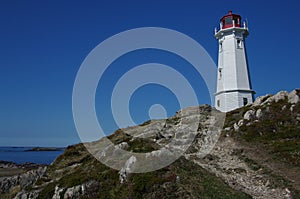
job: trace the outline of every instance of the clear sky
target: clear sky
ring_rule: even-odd
[[[217,63],[218,44],[213,35],[221,17],[231,10],[248,20],[250,34],[246,44],[249,62],[249,68],[252,80],[252,85],[258,96],[285,90],[290,91],[298,87],[300,70],[299,58],[300,40],[298,39],[300,14],[299,9],[300,3],[296,0],[266,2],[257,0],[239,1],[220,0],[210,1],[181,1],[177,0],[127,1],[29,1],[1,1],[0,8],[0,146],[63,146],[80,142],[74,124],[72,114],[72,91],[76,74],[82,62],[91,50],[101,42],[114,34],[133,28],[153,26],[174,29],[187,35],[199,42]],[[115,130],[116,126],[112,120],[108,100],[114,80],[118,78],[122,72],[135,65],[154,61],[160,63],[185,66],[184,61],[173,55],[163,52],[147,50],[149,51],[131,53],[118,59],[106,77],[107,81],[107,88],[97,90],[97,115],[104,124],[104,130],[109,134]],[[148,119],[148,109],[151,104],[160,102],[165,105],[169,115],[173,115],[178,108],[178,104],[170,92],[162,87],[151,85],[139,89],[132,98],[132,115],[136,122],[140,123]],[[203,83],[195,77],[192,70],[184,70],[178,66],[178,70],[187,75],[193,84],[202,88]],[[211,103],[207,98],[201,98],[199,103]],[[159,98],[155,93],[162,93]]]

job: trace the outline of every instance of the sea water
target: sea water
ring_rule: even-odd
[[[14,162],[19,164],[26,163],[31,162],[29,163],[44,164],[51,164],[58,156],[64,152],[64,149],[57,151],[27,151],[33,149],[33,147],[0,147],[0,160]]]

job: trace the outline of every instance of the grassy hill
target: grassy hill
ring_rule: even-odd
[[[79,144],[71,146],[49,166],[43,176],[37,179],[34,185],[22,187],[22,191],[17,194],[16,198],[117,198],[231,198],[300,198],[300,91],[296,90],[290,93],[282,92],[275,95],[269,95],[258,98],[253,104],[227,113],[224,125],[220,130],[216,127],[212,128],[215,124],[216,115],[222,114],[207,105],[181,110],[174,116],[166,120],[149,121],[139,126],[118,130],[108,138],[117,146],[122,146],[124,150],[140,153],[159,150],[163,144],[169,143],[171,139],[177,138],[182,131],[182,126],[194,125],[195,121],[199,122],[195,138],[191,145],[184,155],[168,166],[155,171],[144,173],[126,173],[126,180],[122,179],[119,171],[110,168],[99,161],[89,153],[83,144]],[[207,156],[202,156],[199,151],[205,140],[205,135],[220,131],[220,137],[217,143]],[[183,119],[178,117],[179,113],[183,113]],[[7,193],[2,193],[2,196],[9,197]],[[101,143],[101,140],[94,143]],[[156,131],[159,126],[160,131]]]

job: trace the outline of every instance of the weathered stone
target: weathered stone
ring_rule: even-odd
[[[265,103],[262,104],[269,103],[275,102],[276,103],[280,101],[281,100],[283,100],[287,98],[289,94],[287,91],[280,91],[280,92],[271,97],[267,99]]]
[[[259,119],[263,116],[262,110],[260,109],[259,108],[256,112],[256,118]]]
[[[0,191],[4,192],[8,192],[14,187],[19,185],[21,188],[25,188],[34,184],[36,181],[38,179],[43,175],[46,169],[46,167],[39,167],[39,168],[32,170],[28,170],[30,171],[21,174],[9,177],[1,177],[0,180]]]
[[[118,149],[121,149],[125,150],[129,147],[128,143],[124,142],[121,143],[115,146],[117,150]]]
[[[253,119],[255,115],[255,111],[253,110],[248,110],[244,115],[244,120],[249,120]]]
[[[223,130],[228,131],[232,130],[231,129],[231,127],[227,127]]]
[[[131,167],[134,166],[134,165],[137,160],[138,159],[134,156],[131,156],[126,162],[124,166],[119,172],[119,176],[120,182],[121,184],[125,182],[127,180],[127,176],[130,172],[131,174]]]
[[[234,124],[234,130],[237,132],[239,129],[239,125],[235,123]]]
[[[257,98],[256,99],[253,103],[253,106],[258,106],[262,104],[262,103],[272,96],[273,95],[268,94],[264,96],[261,96]]]
[[[63,197],[63,199],[71,199],[80,198],[80,196],[84,195],[85,185],[77,185],[79,186],[75,186],[67,189]]]
[[[295,105],[294,103],[292,106],[291,104],[290,111],[293,112],[294,111]]]
[[[243,125],[244,124],[244,120],[242,119],[238,121],[238,125],[239,127]]]
[[[288,94],[288,102],[294,104],[299,103],[300,102],[300,98],[297,94],[297,91],[296,90],[292,91],[292,92]]]
[[[34,191],[28,192],[22,191],[18,193],[17,193],[15,197],[12,199],[36,199],[38,196],[38,191]]]
[[[53,199],[61,199],[62,192],[66,189],[62,188],[60,188],[57,186],[56,185],[54,194],[52,198]]]

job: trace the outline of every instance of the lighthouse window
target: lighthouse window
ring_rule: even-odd
[[[234,21],[235,25],[239,25],[239,20],[236,16],[234,19]]]
[[[248,104],[248,99],[247,98],[243,98],[243,104],[244,106]]]
[[[220,107],[220,100],[217,100],[217,106]]]
[[[237,39],[237,48],[242,48],[242,43],[240,39]]]
[[[232,24],[232,18],[230,17],[226,18],[225,19],[225,23],[226,25],[231,24]]]

